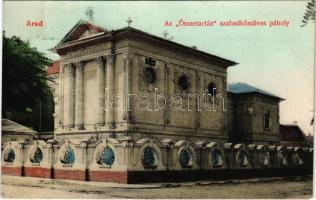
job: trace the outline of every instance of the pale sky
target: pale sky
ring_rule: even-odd
[[[127,18],[130,17],[133,21],[131,26],[149,33],[162,37],[162,33],[167,30],[173,38],[173,41],[189,46],[196,46],[200,50],[235,61],[240,64],[228,69],[228,83],[245,82],[287,99],[280,104],[280,121],[284,124],[292,124],[295,120],[306,134],[312,132],[312,127],[308,125],[313,116],[314,54],[314,24],[310,24],[305,27],[301,28],[301,20],[304,15],[307,1],[248,1],[244,2],[240,1],[190,2],[117,2],[113,1],[107,2],[77,2],[73,1],[65,2],[36,1],[32,2],[18,1],[14,2],[3,1],[3,28],[8,36],[16,35],[25,40],[30,40],[31,45],[36,47],[40,50],[46,52],[48,56],[55,59],[59,58],[46,50],[55,46],[80,19],[87,19],[85,12],[90,5],[94,11],[95,23],[109,30],[125,27]],[[185,27],[181,28],[164,26],[166,20],[171,21],[175,24],[181,19],[188,21],[196,21],[214,20],[218,22],[228,20],[255,20],[259,21],[286,20],[290,22],[288,27],[222,27],[218,26],[212,27]],[[36,21],[43,20],[44,27],[26,27],[27,20]]]

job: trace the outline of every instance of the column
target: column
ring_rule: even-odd
[[[59,112],[57,116],[58,116],[59,124],[59,125],[63,126],[64,122],[63,124],[63,112],[64,114],[63,109],[64,109],[63,106],[64,102],[63,101],[63,94],[64,96],[63,89],[63,85],[64,87],[63,81],[64,65],[62,64],[60,65],[59,78],[59,92],[58,97],[59,107],[58,112]]]
[[[115,93],[114,88],[115,90],[114,83],[115,85],[114,79],[115,81],[114,75],[115,77],[114,68],[114,55],[108,55],[107,60],[107,72],[106,85],[107,89],[106,100],[107,111],[106,112],[106,122],[110,129],[111,127],[111,129],[115,128],[114,115],[114,110],[112,107],[112,98],[114,98]]]
[[[65,88],[65,94],[63,95],[67,96],[65,100],[65,115],[66,115],[64,120],[65,124],[65,127],[70,128],[74,127],[74,121],[75,101],[75,78],[74,67],[72,64],[68,64],[65,70],[65,79],[64,83],[67,90]]]
[[[103,57],[101,57],[97,58],[97,60],[98,65],[97,68],[97,86],[98,90],[97,95],[96,109],[97,117],[96,121],[97,125],[104,126],[105,122],[105,99],[104,101],[105,95],[105,74],[104,61]]]
[[[76,67],[75,86],[75,127],[79,129],[77,130],[81,130],[84,128],[83,123],[83,114],[84,96],[84,92],[83,94],[84,88],[84,67],[84,63],[81,61],[80,61],[76,63]]]

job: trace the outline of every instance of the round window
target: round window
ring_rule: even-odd
[[[15,153],[13,149],[11,147],[8,151],[7,155],[4,157],[4,161],[7,162],[14,162],[15,158]]]
[[[146,69],[144,71],[144,77],[146,82],[152,84],[156,82],[157,78],[156,73],[154,69],[150,67],[146,67]]]
[[[189,82],[187,76],[185,75],[181,75],[178,80],[178,84],[181,89],[184,90],[188,90],[189,86]]]
[[[144,167],[151,167],[155,165],[155,154],[152,148],[150,147],[146,147],[143,153],[142,162]]]
[[[62,158],[61,161],[62,163],[67,164],[73,164],[75,161],[75,156],[74,151],[69,145],[66,149],[64,156],[63,160]]]
[[[212,96],[216,96],[216,84],[214,82],[210,82],[212,83],[209,83],[207,90],[208,90],[208,94]]]
[[[211,155],[211,161],[213,166],[221,166],[223,162],[221,154],[218,150],[214,150]]]
[[[40,163],[43,159],[43,154],[40,148],[37,148],[34,154],[34,156],[32,160],[31,158],[31,162],[36,163]]]
[[[111,165],[113,165],[115,158],[115,157],[114,153],[112,149],[108,147],[107,147],[102,151],[100,160],[102,164]]]
[[[190,160],[190,155],[188,151],[184,149],[182,149],[179,156],[179,160],[181,167],[182,167],[184,168],[189,166]]]

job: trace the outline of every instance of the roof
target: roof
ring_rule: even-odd
[[[59,73],[60,67],[60,60],[57,60],[53,62],[52,65],[48,66],[46,73],[47,73],[47,76]]]
[[[5,132],[23,133],[29,133],[33,134],[38,133],[34,130],[29,128],[15,122],[7,119],[2,119],[2,125],[1,130]]]
[[[281,123],[280,128],[280,136],[282,141],[303,141],[305,140],[305,136],[303,132],[299,127],[300,126],[294,125],[282,125]]]
[[[228,84],[228,92],[230,92],[236,94],[256,93],[272,97],[276,98],[280,100],[284,100],[284,99],[271,93],[261,89],[255,87],[245,83],[239,82],[237,83]]]
[[[59,53],[60,54],[65,54],[67,51],[67,49],[73,49],[73,50],[81,48],[83,46],[87,46],[96,44],[102,42],[107,41],[112,41],[115,34],[116,38],[131,38],[135,39],[138,38],[145,39],[149,41],[159,42],[161,44],[168,45],[168,47],[174,48],[187,52],[191,55],[197,56],[201,56],[211,61],[214,61],[214,63],[218,63],[225,67],[232,66],[238,64],[238,63],[201,51],[169,40],[147,33],[131,27],[126,27],[121,29],[110,31],[106,31],[106,30],[91,23],[86,21],[80,20],[67,34],[58,44],[58,45],[51,50]],[[87,37],[80,38],[80,36],[88,26],[81,24],[85,24],[89,23],[91,27],[96,27],[100,28],[97,32],[99,34],[92,34]]]

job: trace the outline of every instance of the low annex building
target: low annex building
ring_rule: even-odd
[[[256,176],[263,176],[302,173],[310,173],[312,168],[312,148],[280,146],[279,123],[279,103],[282,98],[243,83],[227,85],[227,68],[238,63],[149,34],[131,27],[110,31],[85,21],[79,21],[53,50],[61,57],[48,70],[48,76],[53,77],[54,81],[50,83],[54,95],[55,109],[54,118],[55,122],[54,139],[45,141],[39,140],[21,143],[9,141],[2,146],[2,165],[3,173],[8,174],[66,179],[97,181],[111,181],[124,183],[185,180]]]
[[[9,141],[16,141],[20,140],[27,141],[32,141],[38,134],[39,133],[30,128],[24,126],[11,120],[7,119],[2,119],[1,122],[1,142],[2,144]]]

